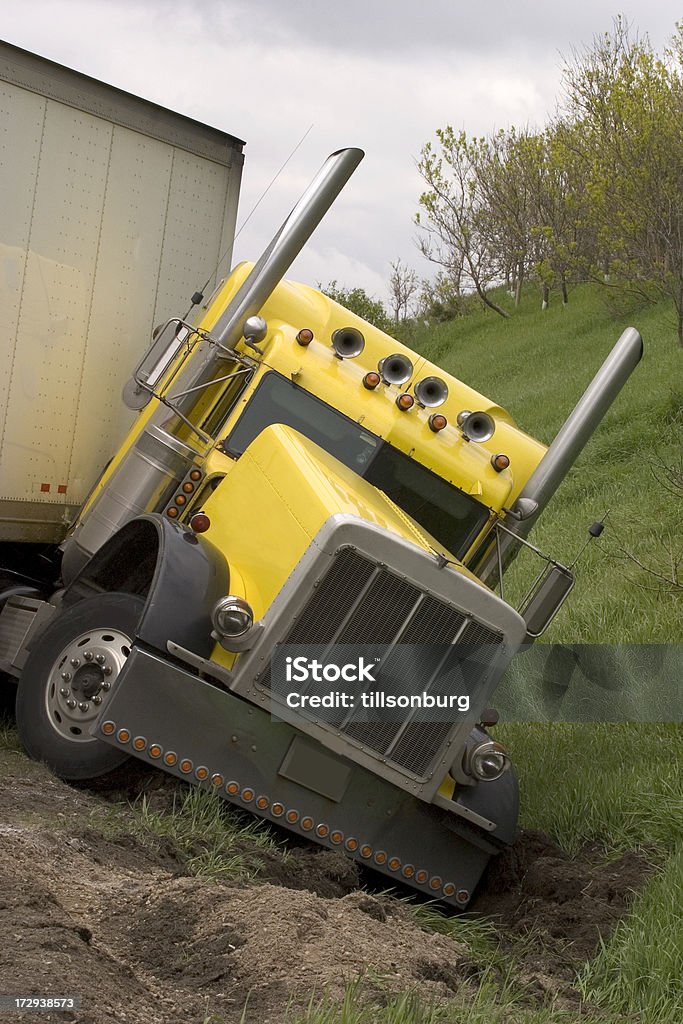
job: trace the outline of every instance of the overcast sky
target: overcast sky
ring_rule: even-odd
[[[347,145],[363,147],[367,155],[289,275],[312,284],[334,280],[345,286],[360,285],[384,300],[390,261],[400,257],[425,277],[433,271],[416,250],[413,220],[422,184],[414,165],[425,142],[446,123],[479,135],[507,125],[542,125],[559,96],[562,57],[611,27],[613,16],[620,11],[660,49],[666,44],[682,11],[677,3],[659,0],[646,4],[613,0],[574,0],[570,3],[460,2],[449,0],[127,0],[0,0],[3,37],[8,41],[233,134],[247,142],[239,222],[245,219],[257,198],[311,124],[312,129],[241,234],[235,250],[236,259],[256,258],[329,152]]]

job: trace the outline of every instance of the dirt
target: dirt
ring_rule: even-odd
[[[170,810],[179,784],[142,766],[128,768],[116,777],[86,788],[64,785],[15,750],[1,750],[0,763],[0,984],[1,993],[77,994],[82,998],[80,1010],[23,1015],[25,1021],[103,1024],[115,1018],[126,1024],[191,1024],[283,1021],[286,1006],[305,1006],[313,994],[340,999],[346,983],[361,975],[379,1000],[410,987],[426,1001],[467,997],[476,987],[479,968],[468,949],[449,937],[421,929],[406,902],[366,888],[374,882],[340,854],[306,845],[291,845],[286,859],[276,851],[259,852],[264,867],[256,884],[227,884],[187,875],[182,855],[169,842],[152,849],[125,831],[125,811],[111,802],[143,795],[157,810]],[[587,957],[625,911],[633,892],[641,885],[648,866],[634,853],[607,864],[596,849],[572,860],[540,833],[525,833],[513,849],[493,862],[474,907],[475,913],[496,916],[503,941],[514,947],[519,936],[534,936],[521,952],[520,975],[532,995],[572,1002],[573,965]]]

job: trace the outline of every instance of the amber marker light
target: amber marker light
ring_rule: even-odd
[[[355,837],[351,837],[346,840],[345,845],[347,850],[351,852],[355,852],[358,848],[358,841]]]
[[[181,772],[187,774],[191,772],[193,768],[193,762],[188,759],[183,759],[180,763],[179,767]]]
[[[239,785],[236,781],[232,781],[227,783],[225,788],[228,795],[235,796],[239,791]]]
[[[201,766],[196,769],[195,775],[198,780],[203,781],[208,778],[209,772],[207,768],[203,766]]]
[[[405,864],[402,870],[402,874],[407,878],[410,878],[414,876],[415,872],[415,867],[411,864]]]
[[[387,856],[386,852],[380,850],[375,853],[374,859],[377,864],[384,864],[387,860]]]
[[[221,787],[224,781],[223,776],[219,773],[214,773],[211,778],[211,783],[216,787]]]
[[[136,737],[133,742],[133,746],[135,750],[141,751],[145,749],[146,745],[146,741],[144,737]]]
[[[363,378],[363,386],[368,390],[373,390],[377,388],[381,381],[381,377],[379,373],[375,371],[369,371]]]
[[[418,884],[423,884],[427,881],[428,877],[427,871],[421,869],[417,871],[415,875],[415,879]]]
[[[130,733],[127,729],[121,729],[118,733],[118,738],[119,742],[123,743],[127,743],[131,738]]]
[[[491,459],[491,463],[494,469],[498,472],[500,472],[508,468],[510,464],[510,459],[506,454],[500,453],[499,454],[493,455]]]
[[[291,808],[286,815],[286,819],[289,823],[294,824],[298,823],[299,816],[299,812]]]
[[[342,844],[344,837],[342,832],[338,830],[330,832],[330,838],[331,842],[337,845]]]
[[[408,411],[414,406],[414,399],[412,395],[404,393],[397,397],[396,402],[397,407],[402,411]]]
[[[179,513],[179,509],[176,507],[170,507],[167,511],[167,513],[168,517],[172,518],[176,518],[177,517]]]
[[[442,880],[439,876],[435,876],[431,878],[429,884],[430,888],[435,891],[441,889],[442,885]]]
[[[255,793],[253,789],[248,787],[242,790],[241,799],[245,802],[250,802],[255,798]]]
[[[301,826],[303,830],[308,831],[312,829],[314,825],[314,820],[310,817],[307,816],[301,819]]]
[[[208,515],[202,512],[197,512],[190,517],[189,524],[192,530],[196,533],[205,533],[210,527],[211,523]]]
[[[456,900],[461,903],[465,903],[469,901],[470,897],[469,891],[465,889],[460,889],[456,894]]]
[[[177,755],[173,752],[167,752],[164,757],[164,762],[169,766],[174,766],[177,762]]]
[[[190,479],[195,482],[200,481],[202,475],[200,470],[195,469],[190,472]]]
[[[316,829],[316,834],[321,838],[326,838],[329,833],[329,827],[324,823],[318,825]]]
[[[430,428],[433,432],[438,433],[446,427],[448,422],[445,416],[439,413],[430,415],[428,422]]]
[[[453,895],[456,891],[454,883],[446,883],[443,887],[443,892],[445,896],[449,897]]]
[[[149,754],[151,758],[157,759],[161,756],[162,752],[161,746],[157,744],[152,744],[149,749]]]
[[[176,496],[175,501],[176,505],[181,506],[185,506],[187,499],[184,494],[180,494]]]
[[[372,856],[373,852],[373,848],[368,844],[364,844],[364,845],[360,847],[360,855],[364,858],[368,859]]]
[[[280,802],[277,802],[272,804],[271,812],[275,817],[279,817],[283,815],[285,808]]]
[[[401,865],[400,859],[396,857],[392,857],[388,862],[388,866],[390,870],[394,871],[398,871]]]
[[[268,797],[264,796],[259,796],[256,801],[256,807],[261,810],[267,810],[269,806],[269,801]]]
[[[189,494],[193,493],[194,489],[194,484],[190,482],[184,483],[182,488],[185,493]]]
[[[116,727],[114,722],[110,721],[105,721],[101,728],[103,733],[106,735],[110,735],[114,733]]]
[[[312,341],[314,337],[314,334],[312,330],[307,328],[303,328],[297,333],[296,338],[297,343],[301,346],[304,347],[308,346]]]

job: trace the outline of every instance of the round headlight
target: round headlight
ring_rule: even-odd
[[[494,741],[488,741],[478,745],[472,750],[469,760],[469,767],[472,774],[482,781],[494,781],[501,777],[505,771],[509,768],[510,762],[509,756],[501,744]]]
[[[242,636],[250,630],[253,624],[253,612],[249,604],[241,598],[234,596],[226,596],[217,602],[212,612],[212,623],[217,633],[224,638],[237,638]]]

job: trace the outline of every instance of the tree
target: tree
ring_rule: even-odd
[[[665,60],[655,55],[648,41],[632,40],[624,19],[616,19],[613,31],[595,39],[591,47],[571,57],[564,69],[565,91],[564,124],[572,124],[575,155],[583,162],[586,178],[586,197],[598,230],[598,245],[602,253],[602,274],[609,273],[608,286],[627,289],[648,300],[663,296],[671,300],[676,313],[678,341],[683,346],[683,124],[683,33],[680,26]]]
[[[318,288],[327,296],[376,327],[386,332],[391,330],[392,324],[381,301],[371,297],[362,287],[348,288],[340,287],[335,279],[324,286],[318,281]]]
[[[409,318],[412,314],[414,301],[419,290],[419,282],[416,272],[403,263],[400,258],[390,263],[391,273],[389,281],[390,297],[390,305],[396,324]]]
[[[423,148],[417,168],[429,188],[418,199],[422,210],[416,215],[416,222],[425,232],[419,243],[423,255],[444,268],[458,292],[473,288],[483,304],[503,317],[510,315],[489,296],[488,290],[504,278],[505,263],[492,230],[492,222],[481,188],[481,165],[490,157],[486,139],[469,139],[464,132],[457,133],[449,126],[436,132],[440,148],[440,156],[429,141]]]

